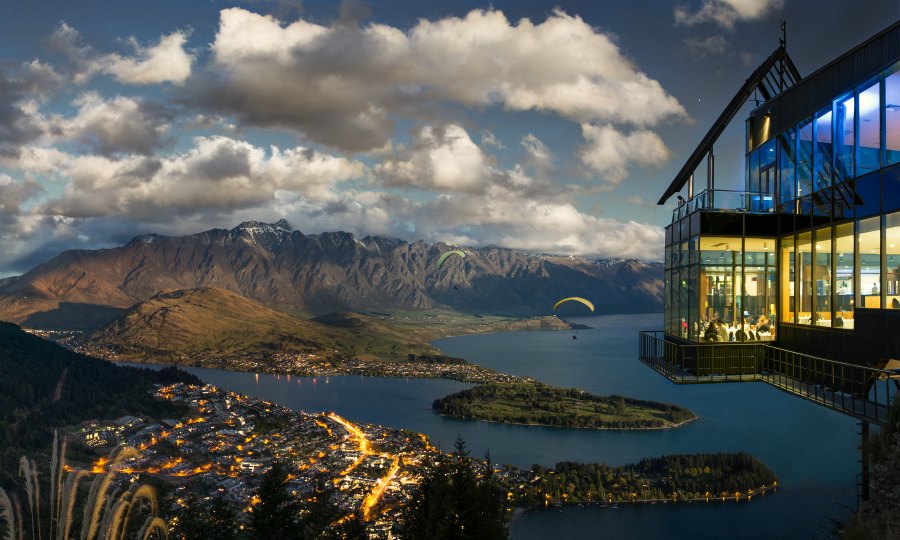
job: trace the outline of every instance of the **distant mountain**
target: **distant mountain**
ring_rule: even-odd
[[[20,276],[0,281],[0,319],[38,328],[95,329],[110,322],[124,310],[167,290],[215,287],[237,293],[277,311],[299,315],[319,315],[335,311],[448,308],[470,313],[522,316],[548,313],[551,305],[560,297],[578,295],[594,300],[601,314],[661,311],[663,289],[662,264],[627,260],[604,264],[574,256],[530,255],[504,248],[465,248],[466,259],[452,258],[437,272],[434,265],[442,252],[459,247],[381,237],[358,238],[346,231],[305,236],[282,220],[273,224],[248,221],[230,230],[216,229],[177,238],[145,234],[116,249],[67,251]]]

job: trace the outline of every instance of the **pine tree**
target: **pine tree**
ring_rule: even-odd
[[[277,461],[263,477],[257,492],[259,503],[254,506],[250,522],[250,539],[256,540],[304,538],[296,524],[296,518],[300,509],[299,505],[287,491],[288,475],[288,468],[283,464]]]
[[[314,490],[311,496],[302,507],[302,516],[299,520],[297,528],[300,532],[299,537],[306,539],[317,539],[324,540],[334,538],[343,538],[342,532],[334,524],[342,517],[339,509],[331,503],[329,493],[327,489],[327,478],[322,477],[314,479]]]
[[[489,460],[486,471],[480,480],[463,439],[458,437],[452,455],[439,457],[435,467],[420,486],[421,492],[411,509],[404,538],[430,540],[505,539],[507,535],[504,513],[504,493],[495,478]]]

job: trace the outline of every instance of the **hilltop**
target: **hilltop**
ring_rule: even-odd
[[[226,290],[212,287],[170,291],[158,294],[128,309],[112,322],[89,336],[87,342],[91,347],[105,347],[116,354],[117,358],[203,365],[214,359],[223,362],[270,355],[276,352],[322,355],[333,354],[337,346],[334,339],[336,333],[320,323],[300,319],[270,309],[258,303]]]

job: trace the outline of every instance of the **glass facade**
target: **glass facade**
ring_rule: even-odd
[[[745,192],[732,210],[710,212],[708,229],[700,230],[701,219],[682,218],[667,230],[665,282],[666,332],[696,342],[760,340],[774,339],[778,324],[796,325],[854,331],[856,309],[900,309],[900,69],[899,64],[879,77],[865,81],[801,121],[769,137],[746,153]],[[749,214],[768,214],[778,226],[750,225]]]
[[[666,321],[666,332],[693,341],[725,341],[770,340],[774,336],[777,279],[775,250],[777,242],[775,238],[746,238],[726,236],[694,236],[686,244],[697,256],[686,260],[671,255],[665,260],[674,265],[677,260],[680,267],[666,267],[666,301],[668,305]],[[670,253],[679,250],[676,242],[667,248]]]
[[[900,162],[900,70],[860,85],[852,92],[839,97],[833,101],[830,109],[821,110],[751,150],[747,155],[747,191],[752,192],[764,192],[778,195],[777,206],[782,213],[793,213],[807,209],[816,215],[830,215],[831,198],[841,195],[831,193],[832,186]],[[763,175],[767,156],[772,156],[772,174],[770,180]],[[765,180],[771,181],[771,186],[766,190]],[[766,210],[758,205],[753,210]],[[805,199],[810,194],[818,194]]]

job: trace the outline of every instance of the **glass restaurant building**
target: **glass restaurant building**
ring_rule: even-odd
[[[665,340],[681,344],[759,341],[821,357],[871,366],[900,356],[900,21],[803,79],[782,45],[750,75],[660,199],[659,205],[677,195],[679,202],[665,236]],[[713,144],[748,99],[755,99],[757,104],[746,120],[746,165],[743,191],[716,190]],[[706,188],[695,193],[697,172],[706,160]]]

